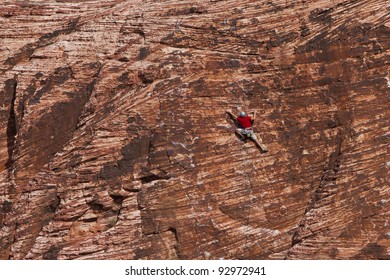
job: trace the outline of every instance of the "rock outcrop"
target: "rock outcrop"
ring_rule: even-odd
[[[387,0],[347,0],[257,1],[235,0],[149,1],[133,0],[87,1],[65,0],[25,1],[5,0],[0,9],[0,259],[358,259],[390,259],[389,119],[390,7]],[[235,127],[225,110],[257,110],[255,129],[269,150],[263,154],[250,142],[242,142],[234,134]]]

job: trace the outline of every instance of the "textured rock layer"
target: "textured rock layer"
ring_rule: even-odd
[[[5,0],[0,8],[0,259],[7,259],[390,259],[389,121],[390,7],[387,0],[225,1],[129,1],[121,0],[101,1],[51,0],[21,1]],[[254,128],[270,151],[262,155],[252,142],[241,142],[234,134],[234,124],[224,112],[228,110],[257,110],[258,118]]]

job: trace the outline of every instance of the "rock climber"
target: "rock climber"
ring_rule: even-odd
[[[253,130],[252,126],[256,117],[256,111],[253,112],[253,117],[251,117],[245,112],[240,112],[238,116],[236,116],[229,111],[225,111],[231,118],[235,120],[237,126],[236,133],[240,136],[241,140],[248,138],[252,139],[261,150],[263,152],[268,152],[268,150],[258,139],[253,131]]]

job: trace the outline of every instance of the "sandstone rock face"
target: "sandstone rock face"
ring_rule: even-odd
[[[46,0],[25,1],[5,0],[0,9],[0,259],[358,259],[390,259],[390,194],[389,181],[390,7],[388,0],[312,0],[298,1],[196,0],[188,1],[112,0],[108,1]],[[234,134],[235,126],[224,111],[255,110],[258,116],[254,129],[270,151],[262,154],[251,142],[242,142]]]

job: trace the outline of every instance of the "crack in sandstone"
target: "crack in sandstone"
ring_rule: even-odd
[[[344,120],[337,119],[335,123],[331,122],[329,125],[330,127],[338,130],[336,137],[336,146],[333,152],[329,156],[328,162],[324,168],[318,187],[314,191],[310,200],[309,201],[302,218],[299,222],[297,227],[292,235],[291,249],[292,248],[306,239],[317,235],[320,232],[311,230],[311,223],[307,220],[313,213],[314,210],[323,207],[332,202],[327,199],[334,195],[337,191],[337,186],[336,182],[338,173],[340,168],[340,157],[342,154],[342,146],[346,139],[350,133],[352,120],[351,114],[351,110],[346,107],[346,105],[350,98],[348,91],[340,97],[336,104],[340,116],[346,115]],[[341,89],[347,87],[350,83],[342,83]],[[333,85],[336,89],[337,87],[333,81]],[[285,260],[289,257],[287,252]]]
[[[16,120],[15,109],[15,105],[17,90],[17,82],[14,78],[13,80],[9,80],[6,82],[10,81],[12,90],[12,94],[10,108],[10,112],[7,125],[7,132],[6,130],[7,138],[8,159],[5,165],[7,170],[8,168],[8,170],[12,167],[13,161],[13,157],[15,146],[16,137],[18,132],[17,129]]]
[[[95,65],[97,65],[97,69],[94,74],[91,82],[87,84],[87,96],[82,108],[80,109],[80,113],[78,121],[76,125],[76,130],[80,128],[82,126],[86,124],[84,123],[80,123],[81,119],[83,116],[83,111],[85,111],[85,108],[90,100],[95,88],[96,84],[99,79],[102,69],[104,66],[104,62],[103,64],[98,61],[99,62],[95,62]]]
[[[313,195],[312,201],[309,204],[305,212],[306,213],[313,209],[316,203],[320,200],[330,196],[332,193],[327,190],[327,187],[331,186],[335,180],[336,180],[340,165],[340,158],[341,152],[342,138],[337,145],[335,150],[330,156],[330,161],[324,169],[319,186],[316,189]]]
[[[318,234],[318,232],[311,231],[310,227],[305,227],[307,220],[307,216],[311,210],[316,209],[316,204],[331,196],[336,193],[332,187],[335,183],[339,171],[340,163],[340,156],[342,155],[341,148],[344,138],[338,138],[340,139],[336,146],[335,150],[329,157],[329,162],[324,169],[319,185],[315,190],[310,200],[306,209],[303,217],[298,224],[299,226],[295,231],[292,236],[292,247],[300,243],[307,238],[312,237]],[[310,234],[303,234],[303,236],[300,235],[300,231],[304,229],[310,231]]]

